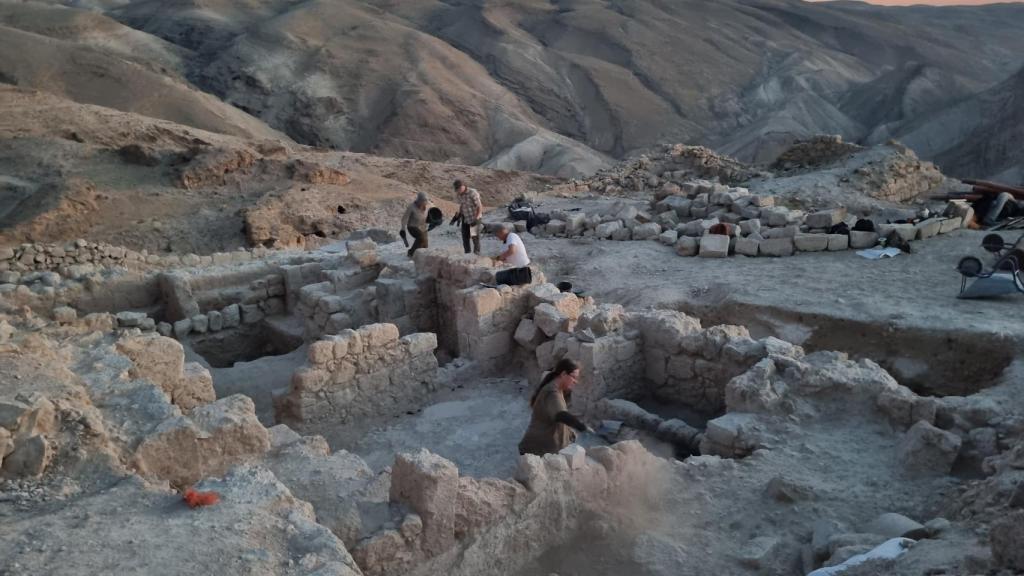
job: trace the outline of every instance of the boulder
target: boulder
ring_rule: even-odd
[[[811,228],[828,228],[843,221],[848,211],[844,208],[835,208],[828,210],[820,211],[809,214],[805,217],[804,223]]]
[[[668,230],[659,235],[658,240],[663,244],[669,246],[674,246],[678,239],[678,233],[674,230]]]
[[[2,467],[0,471],[6,477],[22,478],[37,477],[44,472],[52,456],[48,442],[42,434],[15,439],[12,452],[2,459]]]
[[[945,475],[949,473],[960,449],[962,441],[957,435],[940,429],[924,421],[918,421],[905,434],[901,441],[899,448],[899,460],[906,469],[912,473]]]
[[[633,227],[632,232],[632,239],[640,241],[658,238],[661,233],[661,226],[654,222],[650,222]]]
[[[533,320],[524,317],[520,322],[514,334],[514,340],[519,344],[528,350],[535,350],[538,345],[544,340],[545,335],[536,325]]]
[[[569,330],[569,324],[570,320],[551,304],[543,303],[535,307],[533,322],[546,336],[553,337],[560,332]]]
[[[597,226],[595,230],[595,235],[600,239],[610,239],[616,231],[617,231],[623,228],[621,221],[615,220],[613,221],[603,223]]]

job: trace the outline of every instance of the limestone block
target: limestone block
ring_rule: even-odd
[[[241,321],[245,324],[252,324],[260,322],[265,316],[263,311],[255,304],[245,304],[240,306],[241,312]]]
[[[167,337],[171,337],[173,334],[173,327],[171,324],[164,322],[160,322],[156,327],[157,332],[162,336]]]
[[[916,239],[918,232],[917,228],[912,224],[880,224],[875,228],[880,237],[887,237],[890,233],[895,232],[905,241],[909,242]]]
[[[531,351],[535,350],[540,343],[544,340],[544,334],[531,319],[523,318],[520,322],[514,334],[514,339],[518,344],[526,349]]]
[[[935,236],[939,234],[941,230],[942,220],[937,218],[929,218],[914,225],[916,232],[916,239],[921,240],[927,239]]]
[[[408,506],[421,517],[423,524],[421,547],[428,555],[433,556],[449,550],[455,543],[455,517],[459,486],[458,470],[453,463],[424,449],[414,454],[406,453],[397,455],[392,470],[390,490],[390,501]]]
[[[181,379],[174,391],[173,402],[183,410],[187,411],[201,405],[216,401],[216,396],[212,376],[207,369],[197,362],[189,362],[184,365]]]
[[[514,475],[514,479],[532,492],[540,492],[547,486],[547,473],[542,459],[536,455],[530,454],[520,455]]]
[[[918,421],[906,433],[902,439],[899,448],[899,460],[907,470],[913,473],[945,475],[949,473],[960,449],[962,441],[957,435],[940,429],[923,421]]]
[[[172,418],[160,424],[155,431],[144,439],[135,451],[134,461],[137,469],[144,475],[165,479],[178,486],[189,486],[204,477],[224,474],[231,466],[257,458],[269,449],[269,433],[257,418],[252,400],[244,395],[233,395],[193,409],[189,415]]]
[[[792,256],[794,252],[795,247],[793,238],[778,238],[762,240],[759,245],[759,255],[764,256],[772,256],[776,257],[787,256]]]
[[[575,470],[583,468],[586,462],[586,453],[585,449],[577,444],[573,444],[562,449],[559,453],[565,457],[570,469]]]
[[[363,343],[369,348],[376,348],[385,346],[390,343],[398,340],[400,336],[397,326],[385,323],[365,325],[357,331]]]
[[[159,276],[158,281],[165,305],[165,316],[170,322],[192,317],[200,312],[198,304],[192,293],[190,285],[186,277],[180,274],[164,273]]]
[[[806,252],[817,252],[827,250],[829,240],[828,235],[822,234],[798,234],[794,239],[794,244],[797,251]]]
[[[502,305],[502,299],[501,294],[498,290],[491,288],[481,288],[476,287],[463,290],[459,293],[463,299],[463,308],[466,313],[477,318],[492,314],[500,309]]]
[[[707,234],[700,238],[700,249],[699,256],[703,258],[723,258],[728,256],[729,252],[729,245],[730,241],[728,236],[715,234]]]
[[[680,238],[679,238],[674,248],[677,254],[681,256],[695,256],[699,252],[700,240],[694,237],[685,236]]]
[[[146,318],[146,313],[137,312],[123,311],[116,314],[118,326],[123,328],[138,327],[142,321],[142,320]]]
[[[455,515],[455,530],[457,538],[462,539],[492,526],[510,513],[517,498],[524,490],[520,485],[509,481],[487,478],[480,480],[470,477],[460,477],[459,482],[459,490]],[[422,520],[420,530],[422,534]]]
[[[324,366],[331,362],[335,359],[335,342],[330,340],[319,340],[310,344],[308,350],[308,359],[313,365],[320,366]]]
[[[669,230],[662,233],[658,238],[659,242],[665,245],[669,246],[673,246],[677,242],[678,238],[678,233],[674,230]]]
[[[849,236],[842,234],[827,234],[827,251],[841,251],[849,249]]]
[[[354,323],[351,317],[347,313],[341,312],[330,315],[324,328],[324,331],[329,334],[337,334],[344,330],[353,327]],[[397,321],[397,319],[389,319],[393,321]]]
[[[174,337],[180,340],[186,338],[191,332],[192,327],[190,318],[185,319],[174,322],[173,327],[173,331]]]
[[[783,227],[789,224],[790,213],[789,209],[782,207],[772,207],[774,208],[763,209],[761,212],[761,217],[762,223],[766,223],[769,227]]]
[[[740,237],[736,239],[735,252],[737,254],[754,257],[758,256],[760,241],[753,238]]]
[[[537,306],[534,310],[534,323],[547,337],[552,337],[563,331],[568,331],[570,319],[564,315],[557,309],[553,305],[544,303]]]
[[[754,233],[760,233],[761,229],[761,224],[760,220],[756,219],[749,219],[743,221],[739,223],[740,231],[745,237]]]
[[[224,328],[234,328],[239,326],[241,322],[241,311],[238,304],[233,304],[224,308],[221,312],[223,319],[223,324]]]
[[[640,241],[654,239],[658,237],[661,233],[661,226],[653,222],[637,225],[632,230],[632,239]]]
[[[598,239],[610,239],[619,230],[623,228],[622,222],[618,220],[613,220],[613,221],[602,223],[596,227],[595,232]]]
[[[804,222],[809,228],[820,228],[827,229],[844,221],[847,214],[846,208],[835,208],[832,209],[820,211],[809,214],[805,217]]]
[[[941,221],[939,233],[941,234],[945,234],[961,228],[963,222],[963,218],[958,216]]]
[[[878,236],[877,232],[869,231],[865,231],[851,230],[849,234],[849,247],[853,249],[861,249],[870,248],[876,245],[878,241]]]
[[[565,234],[566,230],[566,222],[562,221],[563,220],[551,219],[545,226],[546,231],[550,234],[556,236],[560,236]]]
[[[192,324],[192,330],[197,333],[202,334],[207,332],[209,324],[208,323],[208,317],[202,314],[198,314],[191,318]]]
[[[208,321],[208,327],[209,331],[213,332],[217,332],[223,329],[224,325],[224,318],[220,311],[212,311],[207,315]]]
[[[417,333],[406,335],[400,339],[403,345],[407,349],[410,356],[414,357],[426,354],[432,354],[436,350],[438,346],[436,334],[428,332],[424,333]]]
[[[770,195],[750,195],[752,205],[763,208],[768,207],[773,207],[775,204],[775,197]]]
[[[611,239],[615,241],[628,241],[633,239],[632,235],[632,231],[627,225],[614,231],[611,236]]]

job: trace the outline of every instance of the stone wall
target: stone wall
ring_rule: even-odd
[[[399,454],[391,472],[390,503],[405,510],[405,517],[394,527],[385,528],[363,539],[352,553],[366,576],[431,575],[512,574],[545,551],[569,541],[589,515],[605,513],[627,499],[637,510],[647,495],[641,487],[650,487],[664,462],[652,456],[636,442],[623,442],[610,447],[595,447],[587,451],[575,445],[559,454],[521,456],[514,480],[483,479],[461,476],[455,464],[425,450],[412,454]]]
[[[305,321],[305,339],[311,342],[326,334],[331,335],[338,334],[342,331],[378,321],[375,282],[383,267],[378,263],[375,243],[369,239],[347,242],[348,254],[346,260],[333,269],[321,272],[322,281],[301,286],[297,291],[298,296],[295,302],[295,308]],[[296,282],[294,269],[286,273],[286,285],[290,295]]]
[[[396,414],[421,406],[429,393],[435,391],[437,363],[434,353],[438,343],[432,333],[420,333],[399,337],[398,327],[391,324],[370,324],[355,330],[348,329],[335,336],[328,336],[309,345],[309,363],[295,372],[288,394],[274,401],[278,421],[312,423],[329,420],[334,424],[347,422],[355,418]]]
[[[80,239],[66,244],[24,244],[14,247],[0,247],[0,272],[29,273],[35,271],[53,271],[69,278],[82,278],[106,268],[123,268],[135,270],[148,270],[156,268],[189,267],[203,267],[238,263],[264,258],[268,252],[266,248],[244,249],[228,252],[220,252],[204,256],[189,254],[181,256],[174,254],[161,255],[100,243],[93,243]],[[14,276],[7,275],[1,283],[18,283],[11,280]]]
[[[530,287],[544,282],[543,275],[538,268],[532,267],[533,285],[512,287],[503,285],[493,288],[480,285],[494,282],[494,274],[498,270],[490,259],[473,255],[455,254],[438,250],[420,250],[416,255],[418,308],[432,313],[418,317],[420,330],[432,330],[437,334],[439,347],[449,354],[477,361],[483,370],[495,367],[515,352],[513,337],[520,320],[530,309]]]

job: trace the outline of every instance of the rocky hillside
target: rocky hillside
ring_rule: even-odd
[[[1024,64],[1024,4],[947,8],[885,8],[852,2],[809,3],[796,0],[557,2],[475,0],[471,2],[337,0],[244,2],[239,0],[163,1],[145,0],[29,3],[2,1],[0,10],[0,81],[56,93],[83,103],[103,105],[227,134],[264,136],[274,130],[304,144],[385,155],[531,171],[569,177],[588,174],[634,152],[668,141],[705,145],[747,161],[770,161],[798,138],[821,133],[842,135],[849,142],[880,142],[892,134],[909,135],[918,123],[961,101],[994,89]],[[994,176],[986,162],[969,160],[956,168],[965,174]],[[948,135],[940,128],[930,141],[954,140],[973,124]],[[928,160],[933,146],[916,150]]]
[[[996,86],[977,95],[964,98],[953,105],[923,117],[900,130],[895,136],[908,145],[933,159],[948,173],[965,177],[978,174],[991,175],[994,179],[1014,183],[1024,183],[1024,67],[1017,74]]]

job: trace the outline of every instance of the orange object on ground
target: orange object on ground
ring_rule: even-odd
[[[216,504],[220,501],[220,497],[218,493],[212,491],[200,492],[190,488],[183,493],[183,498],[190,508],[194,508]]]

